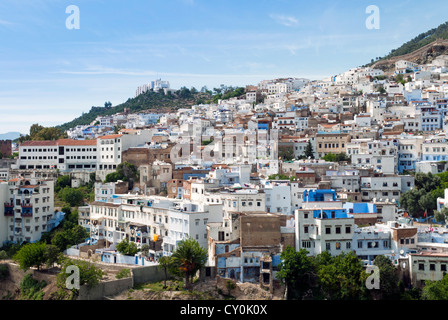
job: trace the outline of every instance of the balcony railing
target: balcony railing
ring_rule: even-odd
[[[4,206],[4,216],[14,216],[14,204],[12,203],[6,203],[5,201]]]
[[[33,208],[33,207],[32,203],[28,202],[22,202],[21,207],[24,208]]]

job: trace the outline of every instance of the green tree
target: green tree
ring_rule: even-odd
[[[448,300],[448,274],[445,274],[442,279],[443,280],[435,281],[427,281],[425,282],[425,286],[423,287],[422,292],[421,298],[424,300]]]
[[[166,283],[168,278],[168,272],[172,267],[172,260],[170,256],[163,256],[159,258],[158,263],[159,263],[158,268],[163,270],[165,275],[164,285],[164,289],[168,288],[167,287]]]
[[[289,245],[280,255],[281,261],[277,274],[277,278],[281,280],[287,286],[287,299],[301,299],[306,292],[311,288],[314,271],[311,259],[307,256],[308,252],[304,248],[297,251]]]
[[[67,232],[63,230],[58,230],[53,236],[51,240],[51,244],[57,247],[61,252],[65,250],[69,247],[70,247],[70,241],[69,241]]]
[[[61,190],[59,194],[61,199],[72,207],[79,206],[83,204],[84,198],[84,194],[79,190],[74,188],[66,187],[65,188]]]
[[[138,179],[139,175],[138,171],[138,167],[130,163],[126,162],[122,162],[117,166],[116,171],[108,174],[105,179],[105,183],[111,182],[115,182],[119,180],[125,181],[136,180]]]
[[[58,178],[55,185],[54,190],[56,193],[65,188],[66,187],[70,187],[71,185],[71,179],[69,175],[59,176]]]
[[[380,288],[378,291],[381,300],[396,300],[400,299],[400,291],[398,271],[396,267],[392,263],[390,259],[383,255],[379,255],[374,259],[373,264],[379,268],[380,282]],[[376,291],[376,289],[372,289]]]
[[[309,140],[305,148],[304,153],[305,157],[308,158],[312,159],[316,158],[314,156],[314,152],[311,142],[311,140]]]
[[[135,242],[130,241],[126,238],[116,245],[116,250],[122,254],[132,256],[134,256],[139,250]]]
[[[440,211],[434,211],[434,217],[436,221],[441,222],[445,224],[447,223],[448,217],[448,208],[444,206]]]
[[[57,283],[58,287],[62,289],[66,289],[66,282],[68,277],[73,273],[67,272],[67,268],[73,266],[77,267],[79,271],[79,286],[86,285],[91,288],[98,284],[102,278],[104,274],[102,270],[91,263],[84,261],[74,259],[70,259],[64,256],[60,261],[61,267],[61,272],[57,276]],[[75,295],[79,294],[79,290],[75,288],[71,290]]]
[[[331,153],[329,153],[322,157],[322,159],[328,162],[351,162],[351,159],[347,154],[343,153],[339,153],[335,154]]]
[[[440,186],[441,182],[441,176],[430,173],[424,174],[426,173],[424,173],[419,172],[414,175],[415,181],[414,185],[416,189],[422,189],[426,191],[427,192],[429,192],[436,189]]]
[[[75,244],[83,243],[85,239],[89,237],[89,233],[87,232],[85,228],[80,225],[77,225],[72,228],[66,231],[67,233],[67,238],[69,242],[70,245],[77,245]]]
[[[294,160],[294,152],[292,147],[281,147],[283,148],[279,148],[279,157],[284,161],[291,161],[293,158]]]
[[[45,250],[45,261],[47,268],[54,266],[54,264],[58,262],[61,256],[61,252],[57,246],[53,245],[49,244],[51,245],[46,245]]]
[[[368,276],[364,270],[360,259],[351,251],[348,253],[341,253],[340,255],[330,258],[327,253],[323,259],[319,259],[316,264],[316,271],[318,278],[318,283],[323,294],[328,300],[353,300],[366,299],[368,295],[365,285],[365,282]]]
[[[173,272],[178,275],[183,277],[185,281],[185,287],[189,290],[191,290],[192,280],[196,273],[205,265],[207,258],[207,251],[203,248],[200,245],[197,241],[191,238],[180,241],[174,253],[172,254]]]
[[[426,210],[428,216],[433,215],[437,207],[437,198],[443,196],[443,190],[441,187],[445,187],[445,181],[446,175],[434,175],[430,173],[427,174],[423,173],[416,173],[414,177],[415,179],[415,188],[407,191],[400,196],[400,206],[404,208],[412,217],[423,217]]]
[[[0,261],[3,260],[4,260],[8,259],[8,255],[6,251],[5,250],[1,250],[0,253]]]
[[[46,243],[30,243],[25,245],[17,252],[13,258],[19,265],[20,268],[25,271],[32,267],[36,267],[39,270],[41,266],[45,264],[46,260]]]

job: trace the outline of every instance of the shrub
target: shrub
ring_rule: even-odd
[[[122,269],[116,276],[117,279],[127,278],[131,277],[131,273],[130,269]]]

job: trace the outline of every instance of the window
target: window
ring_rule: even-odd
[[[436,264],[432,263],[430,265],[430,269],[429,267],[430,271],[435,271],[435,265]]]
[[[331,234],[331,227],[326,226],[328,227],[325,228],[325,233],[327,234]]]
[[[363,242],[362,241],[358,241],[358,248],[363,248]]]
[[[423,263],[419,263],[419,268],[417,268],[421,271],[424,271],[425,270],[424,265]]]
[[[351,226],[346,226],[345,229],[346,229],[346,233],[351,233]]]
[[[330,242],[326,242],[326,250],[329,251],[331,250],[331,243]]]
[[[309,227],[308,226],[304,226],[304,233],[308,233],[309,231]]]
[[[446,264],[441,264],[441,271],[442,271],[446,272],[447,268],[446,269]]]
[[[336,226],[335,230],[336,234],[340,234],[341,232],[341,227],[337,226]]]

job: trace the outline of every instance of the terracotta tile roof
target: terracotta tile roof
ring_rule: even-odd
[[[20,144],[22,145],[19,146],[57,146],[57,141],[51,141],[47,140],[39,141],[35,140],[37,141],[26,141]]]
[[[60,139],[59,141],[58,139],[58,144],[62,146],[96,146],[97,144],[96,138],[95,140],[82,140],[64,139]]]
[[[107,135],[99,137],[99,139],[113,139],[118,138],[122,136],[122,134],[115,134],[111,135]]]

